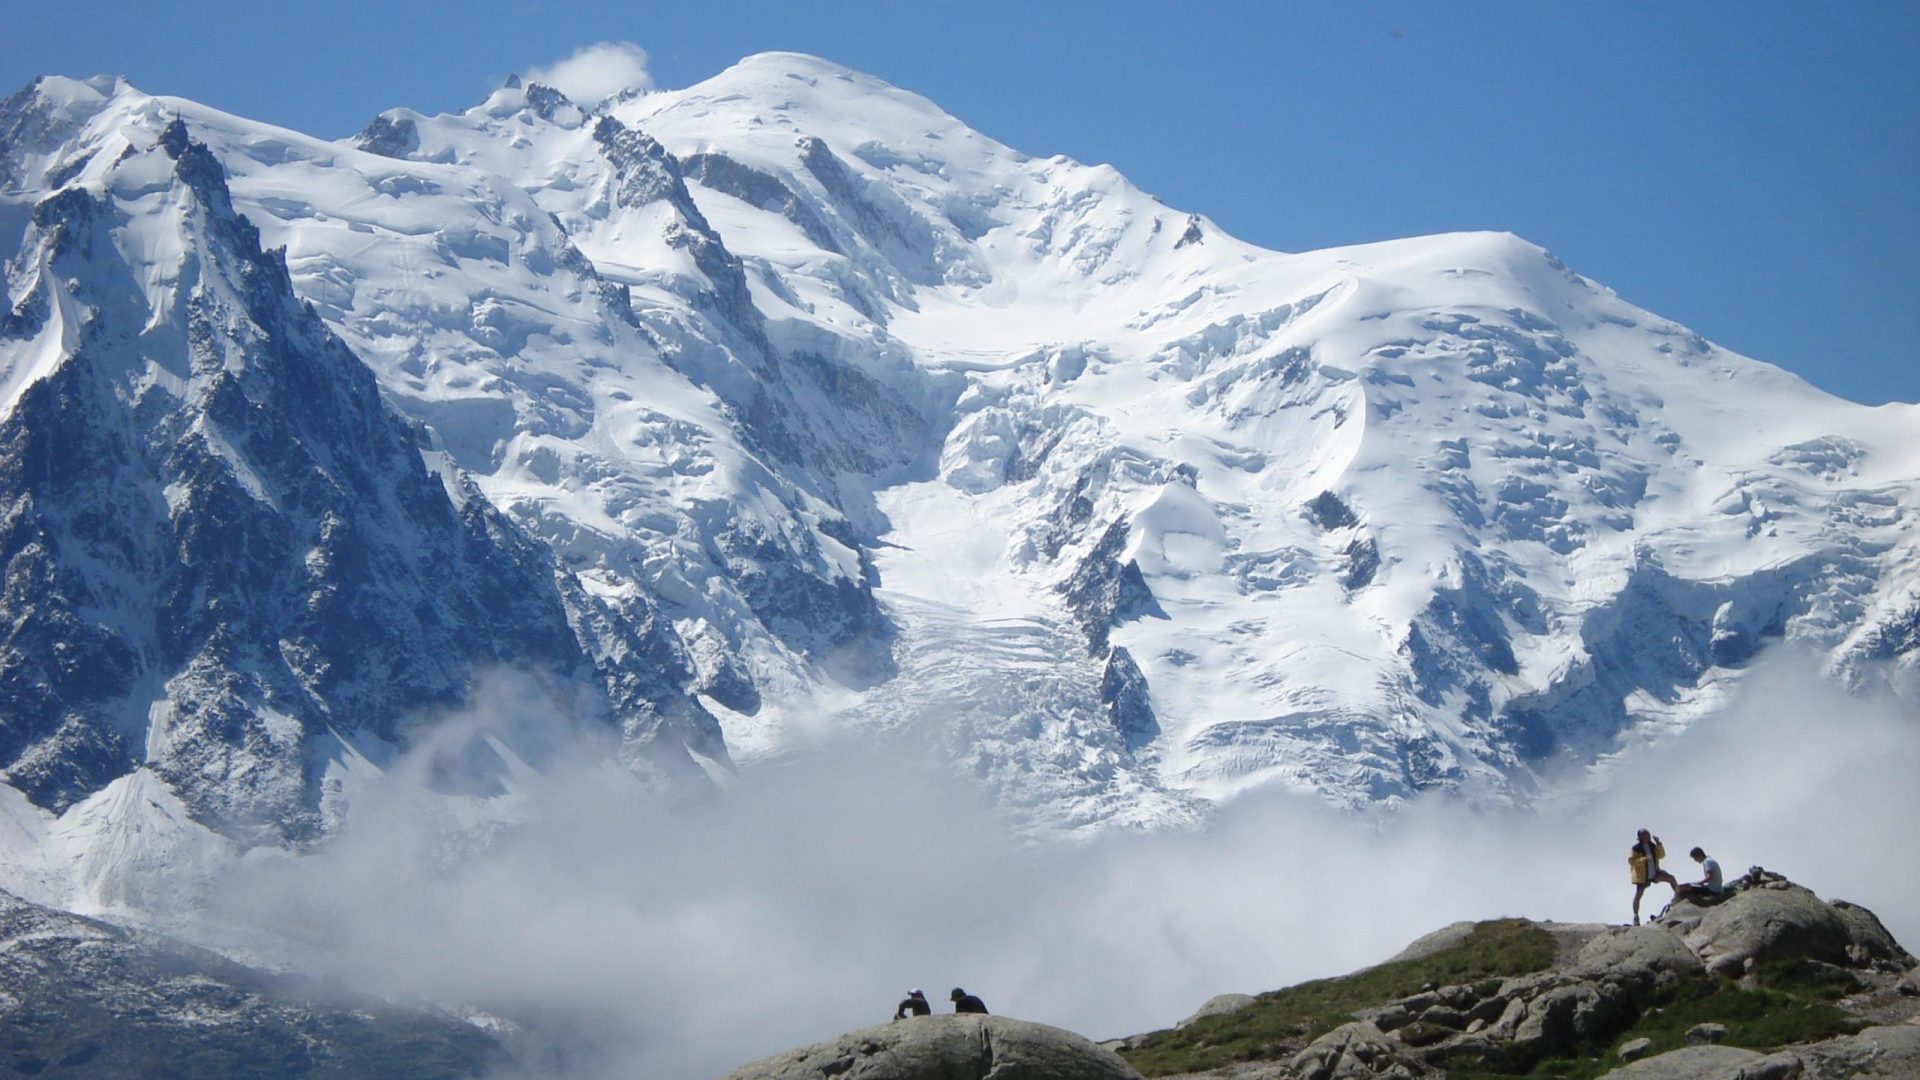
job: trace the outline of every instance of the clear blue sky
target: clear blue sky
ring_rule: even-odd
[[[1142,187],[1264,246],[1292,250],[1458,229],[1509,229],[1551,249],[1576,269],[1731,348],[1791,369],[1828,390],[1866,403],[1920,397],[1920,3],[1210,3],[1192,4],[999,2],[593,2],[161,2],[0,0],[0,83],[9,92],[37,73],[124,73],[137,85],[325,136],[348,135],[388,106],[443,112],[476,102],[500,78],[600,41],[633,41],[648,51],[657,85],[687,86],[754,52],[778,48],[816,53],[928,96],[974,127],[1025,152],[1112,163]]]

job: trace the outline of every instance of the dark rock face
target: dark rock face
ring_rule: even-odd
[[[1579,633],[1591,665],[1568,675],[1565,689],[1555,687],[1531,698],[1511,701],[1502,720],[1523,757],[1602,752],[1631,721],[1624,703],[1636,691],[1667,695],[1696,684],[1709,667],[1742,667],[1768,642],[1781,638],[1788,620],[1806,609],[1812,585],[1829,570],[1807,561],[1772,568],[1734,582],[1683,581],[1653,562],[1637,567],[1625,588],[1586,617]],[[1485,579],[1496,590],[1492,599],[1480,603],[1496,620],[1503,611],[1496,574]],[[1516,608],[1507,602],[1505,614],[1512,618]]]
[[[946,247],[933,226],[890,189],[867,182],[838,157],[822,139],[805,135],[799,143],[805,168],[822,187],[841,219],[847,223],[860,241],[881,254],[912,283],[931,284],[943,281],[946,271],[938,257]],[[905,299],[905,292],[896,288],[896,299]]]
[[[1306,504],[1307,515],[1322,529],[1330,530],[1351,527],[1359,523],[1358,518],[1347,503],[1332,491],[1324,491]]]
[[[0,103],[0,188],[15,186],[26,177],[18,175],[17,161],[21,154],[45,152],[57,148],[70,133],[69,126],[56,106],[40,92],[40,80],[36,80]]]
[[[1198,215],[1190,215],[1187,222],[1187,227],[1174,245],[1176,250],[1192,245],[1204,243],[1204,233]]]
[[[1090,655],[1097,655],[1107,647],[1110,630],[1117,623],[1144,616],[1167,617],[1146,583],[1137,563],[1131,560],[1121,564],[1118,557],[1125,547],[1129,529],[1124,521],[1116,521],[1109,527],[1093,550],[1082,560],[1072,575],[1060,588],[1076,620],[1088,637]]]
[[[887,624],[872,593],[872,570],[861,550],[863,575],[859,580],[820,571],[825,558],[810,536],[774,537],[752,521],[733,521],[715,541],[758,618],[776,635],[787,641],[816,643],[841,650],[832,660],[835,675],[855,685],[869,684],[893,673],[892,660],[885,647]]]
[[[126,211],[110,197],[70,188],[36,206],[30,250],[43,267],[37,289],[63,292],[73,347],[53,371],[26,389],[0,428],[0,611],[12,629],[0,646],[0,758],[9,779],[42,805],[60,810],[146,759],[173,784],[198,819],[244,840],[299,841],[317,830],[317,784],[331,732],[404,742],[409,717],[460,701],[477,672],[508,665],[560,684],[601,684],[602,721],[651,731],[664,714],[686,742],[718,747],[718,726],[684,695],[685,670],[646,628],[629,628],[630,656],[584,654],[551,556],[468,489],[460,506],[422,460],[414,430],[385,404],[372,374],[294,298],[284,263],[231,206],[219,164],[176,120],[149,155],[165,154],[180,212],[184,266],[172,310],[155,313],[109,231]],[[177,331],[146,333],[151,320]]]
[[[501,1048],[479,1029],[453,1019],[329,993],[323,1002],[318,988],[225,961],[216,956],[29,903],[0,891],[0,1065],[15,1075],[276,1078],[291,1076],[390,1078],[470,1078],[507,1063]]]
[[[406,116],[394,117],[383,115],[375,118],[355,137],[354,142],[357,147],[368,152],[397,159],[406,159],[418,150],[420,140],[415,122]]]
[[[1359,536],[1350,541],[1344,552],[1348,565],[1341,577],[1341,584],[1349,591],[1361,589],[1373,582],[1380,566],[1380,556],[1377,545],[1371,537]]]
[[[1138,749],[1160,734],[1160,726],[1151,704],[1148,682],[1126,647],[1114,646],[1109,653],[1103,673],[1100,691],[1113,725],[1125,740],[1129,748]]]
[[[567,95],[553,87],[538,83],[532,83],[525,86],[525,98],[528,110],[543,119],[550,121],[554,120],[564,112],[571,110],[577,114],[579,110]]]
[[[715,287],[706,299],[723,322],[760,340],[760,315],[750,298],[740,259],[728,251],[687,192],[678,160],[645,133],[627,127],[610,116],[602,116],[593,127],[593,137],[615,170],[614,201],[621,207],[637,207],[664,200],[673,206],[683,223],[668,234],[669,244],[689,250],[697,266]]]
[[[997,1016],[936,1015],[905,1020],[851,1032],[834,1040],[782,1053],[736,1069],[725,1080],[825,1080],[830,1077],[865,1080],[1138,1080],[1139,1075],[1118,1056],[1073,1033],[1043,1025]]]
[[[836,254],[844,254],[827,226],[805,201],[776,177],[718,153],[693,154],[683,160],[685,175],[712,189],[735,197],[751,205],[781,214],[800,228],[807,238],[823,250]]]

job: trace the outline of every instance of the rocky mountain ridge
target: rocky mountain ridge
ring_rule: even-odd
[[[44,808],[62,812],[148,769],[206,826],[247,843],[311,840],[337,815],[338,771],[402,743],[406,716],[460,703],[478,673],[511,665],[553,682],[555,695],[591,694],[582,712],[630,731],[637,764],[657,729],[679,727],[687,745],[725,760],[717,726],[676,680],[677,643],[632,625],[621,640],[641,658],[614,655],[588,628],[623,618],[554,567],[551,557],[451,470],[434,471],[417,430],[389,408],[371,374],[294,293],[284,261],[233,206],[220,163],[175,119],[154,143],[128,142],[110,158],[93,157],[71,185],[32,206],[21,258],[11,264],[9,341],[21,347],[0,438],[8,585],[1,599],[12,629],[0,658],[0,747],[10,783]]]
[[[1416,972],[1447,957],[1459,962],[1500,934],[1533,935],[1545,952],[1515,966],[1539,970],[1436,985],[1356,1010],[1349,1021],[1322,1032],[1324,1018],[1290,1033],[1269,1021],[1277,1003],[1314,985],[1220,1004],[1171,1031],[1129,1038],[1116,1044],[1150,1075],[1305,1078],[1528,1074],[1702,1077],[1898,1076],[1920,1064],[1920,968],[1869,910],[1844,901],[1827,902],[1779,875],[1755,868],[1718,900],[1681,899],[1645,926],[1615,927],[1550,923],[1460,924],[1429,934],[1375,971]],[[1190,1073],[1168,1065],[1183,1060],[1236,1062]]]
[[[1220,995],[1174,1028],[1094,1045],[1078,1036],[1012,1020],[941,1016],[897,1021],[743,1066],[727,1080],[814,1080],[837,1075],[872,1080],[1059,1080],[1095,1076],[1149,1076],[1183,1080],[1413,1080],[1420,1077],[1576,1076],[1686,1080],[1821,1080],[1911,1076],[1920,1065],[1920,967],[1867,909],[1844,901],[1824,902],[1806,888],[1757,868],[1713,903],[1682,900],[1647,925],[1617,927],[1508,920],[1456,924],[1431,933],[1376,968],[1258,995]]]
[[[461,1019],[396,1007],[342,991],[242,967],[205,952],[36,905],[0,891],[0,1061],[15,1075],[269,1078],[274,1077],[449,1078],[476,1076],[509,1060],[492,1037]]]

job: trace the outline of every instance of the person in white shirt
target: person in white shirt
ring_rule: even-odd
[[[1691,858],[1702,866],[1703,877],[1699,882],[1682,884],[1675,888],[1676,898],[1692,896],[1709,897],[1721,897],[1725,890],[1722,871],[1718,862],[1706,854],[1702,848],[1695,846],[1689,853]]]

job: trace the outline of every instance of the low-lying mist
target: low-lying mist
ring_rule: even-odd
[[[297,965],[386,996],[461,1003],[520,1023],[517,1045],[534,1076],[709,1078],[769,1052],[886,1020],[906,989],[923,986],[937,1003],[956,984],[983,996],[993,1010],[1104,1038],[1171,1025],[1215,993],[1264,990],[1373,963],[1447,921],[1507,916],[1622,923],[1630,916],[1626,853],[1638,826],[1660,833],[1682,881],[1697,876],[1684,851],[1699,843],[1734,876],[1756,863],[1875,910],[1909,948],[1920,944],[1920,868],[1910,836],[1920,810],[1920,724],[1904,705],[1850,698],[1784,660],[1752,674],[1730,709],[1682,734],[1625,753],[1600,788],[1527,811],[1483,811],[1437,796],[1387,814],[1353,816],[1297,794],[1252,795],[1223,807],[1204,832],[1110,835],[1079,844],[1022,842],[975,787],[900,745],[827,744],[750,770],[725,794],[664,808],[608,760],[608,747],[545,716],[549,704],[501,686],[393,769],[353,790],[351,816],[338,840],[314,856],[250,858],[219,889],[218,919],[251,944],[262,929],[291,939]],[[539,770],[503,767],[511,794],[477,800],[429,791],[482,744],[538,746]],[[1658,911],[1669,892],[1656,885],[1645,910]]]

